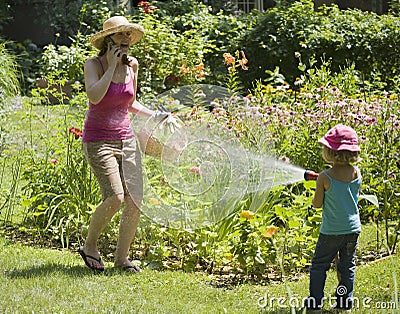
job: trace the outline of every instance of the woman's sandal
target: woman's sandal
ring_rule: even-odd
[[[100,272],[104,271],[104,265],[100,257],[98,259],[92,256],[85,254],[84,250],[82,245],[80,248],[79,246],[78,252],[84,261],[87,267]],[[90,263],[88,259],[89,259],[96,262],[97,263]]]
[[[138,273],[142,272],[142,269],[139,267],[135,265],[127,265],[125,266],[116,266],[117,269],[120,269],[126,272],[134,273]]]

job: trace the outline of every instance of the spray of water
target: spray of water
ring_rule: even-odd
[[[261,154],[244,147],[236,138],[217,124],[211,124],[204,121],[199,121],[183,124],[181,128],[173,132],[154,124],[153,120],[141,121],[135,119],[132,124],[136,130],[145,124],[148,129],[152,130],[152,135],[166,147],[157,161],[150,157],[145,157],[144,182],[144,202],[141,211],[155,222],[177,228],[194,229],[217,222],[231,214],[245,195],[252,193],[268,192],[272,187],[294,183],[303,180],[304,169],[279,160],[269,153]],[[197,106],[199,102],[204,106],[208,106],[217,99],[222,106],[231,106],[246,105],[241,98],[233,95],[226,89],[220,87],[205,85],[181,88],[160,97],[160,101],[167,108],[172,105]],[[131,182],[130,171],[124,171],[125,179]],[[160,179],[154,185],[155,177],[161,178],[164,185],[160,188]],[[159,175],[155,174],[155,166],[158,170]]]

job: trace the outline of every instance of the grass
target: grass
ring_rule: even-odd
[[[103,274],[95,274],[83,264],[77,253],[43,248],[35,248],[11,242],[0,236],[0,283],[2,290],[0,297],[0,313],[7,313],[91,313],[95,312],[102,313],[290,313],[289,309],[281,306],[289,306],[288,287],[292,294],[292,304],[297,305],[308,293],[308,279],[306,275],[297,280],[284,283],[272,283],[268,285],[243,284],[226,288],[217,288],[213,285],[214,279],[204,274],[186,273],[175,271],[156,271],[145,268],[141,274],[128,274],[113,269],[111,264],[106,263],[107,269]],[[355,296],[360,302],[360,308],[352,311],[355,313],[377,313],[377,306],[392,307],[397,283],[400,272],[400,256],[394,256],[378,262],[357,267]],[[325,290],[327,295],[334,291],[336,282],[335,273],[330,271]],[[392,313],[392,309],[380,313]],[[332,313],[328,309],[325,313]]]
[[[221,288],[216,279],[205,274],[186,273],[178,271],[156,271],[145,267],[143,273],[133,275],[120,272],[112,269],[112,264],[108,263],[106,271],[99,275],[86,268],[77,253],[66,250],[55,250],[40,248],[14,243],[3,237],[0,232],[0,285],[2,289],[0,296],[0,313],[94,313],[284,313],[290,313],[289,302],[291,296],[292,304],[299,308],[302,299],[308,295],[308,277],[306,273],[301,275],[298,280],[293,280],[282,283],[272,282],[266,285],[248,283]],[[400,307],[396,311],[386,308],[393,307],[400,271],[400,256],[394,256],[377,262],[357,267],[355,294],[359,307],[353,313],[399,313]],[[43,139],[51,135],[51,131],[59,126],[60,121],[53,118],[72,113],[64,127],[74,126],[74,109],[69,107],[50,107],[34,106],[28,108],[34,115],[16,112],[10,118],[9,124],[11,133],[10,149],[29,147],[41,147]],[[377,244],[375,239],[376,231],[373,224],[364,225],[360,238],[359,254],[374,250],[377,246],[382,247],[382,233]],[[328,297],[332,294],[336,286],[336,275],[332,270],[328,275],[325,291]],[[7,190],[7,183],[4,179],[2,189]],[[12,218],[17,218],[18,207]],[[326,305],[326,313],[331,313]],[[377,307],[387,307],[378,311]],[[24,142],[19,142],[22,137]]]

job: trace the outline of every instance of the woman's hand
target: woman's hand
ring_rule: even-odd
[[[106,93],[112,80],[116,67],[118,60],[118,55],[121,55],[121,51],[119,47],[115,45],[110,45],[105,55],[107,63],[107,67],[105,73],[100,59],[92,58],[85,62],[84,71],[86,91],[90,102],[93,104],[98,104],[102,100]]]
[[[121,50],[118,46],[114,45],[109,45],[109,49],[108,49],[106,54],[108,66],[114,70],[116,68],[117,62],[121,59],[122,55],[122,51]]]

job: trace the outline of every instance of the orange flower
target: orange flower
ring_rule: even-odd
[[[205,76],[205,73],[203,69],[204,69],[204,63],[202,62],[201,61],[198,65],[193,68],[193,71],[198,72],[195,75],[196,79],[201,78]]]
[[[197,78],[201,78],[205,76],[205,72],[203,71],[201,71],[194,76]]]
[[[242,58],[243,59],[239,60],[239,64],[240,64],[243,70],[248,70],[248,67],[245,65],[249,62],[248,61],[243,51],[241,51]]]
[[[181,72],[185,74],[187,74],[191,72],[190,68],[188,67],[187,66],[187,62],[186,60],[180,69]]]
[[[246,211],[242,211],[240,215],[241,218],[252,219],[254,218],[255,214],[253,212],[245,210]]]
[[[230,65],[234,64],[235,60],[235,58],[229,53],[224,53],[223,55],[225,64]]]
[[[267,229],[262,235],[264,238],[269,238],[273,236],[279,229],[278,227],[274,226],[269,226]]]
[[[204,64],[205,63],[201,62],[193,69],[200,72],[204,69]]]

